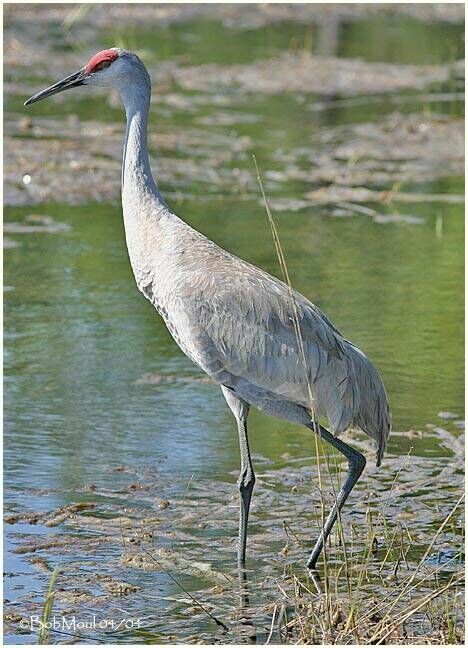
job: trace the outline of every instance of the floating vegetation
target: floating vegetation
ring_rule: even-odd
[[[418,642],[422,629],[435,639],[443,635],[435,620],[445,605],[444,591],[451,597],[454,613],[459,616],[463,541],[461,509],[453,506],[463,490],[462,441],[456,433],[436,426],[428,432],[412,431],[397,433],[411,440],[416,450],[419,439],[431,434],[450,451],[451,457],[427,459],[412,453],[405,457],[388,456],[378,474],[369,467],[353,495],[353,507],[343,519],[345,546],[339,529],[334,532],[327,552],[326,595],[302,574],[302,564],[320,525],[320,507],[313,503],[316,480],[315,459],[285,460],[282,469],[260,464],[253,506],[246,585],[252,599],[244,612],[260,640],[265,641],[272,627],[285,641],[308,640],[331,642],[355,637],[360,642],[389,633],[395,643]],[[71,504],[49,512],[9,513],[5,523],[22,527],[14,536],[15,552],[26,557],[45,579],[54,567],[59,570],[55,592],[54,614],[86,616],[92,611],[106,618],[114,612],[119,598],[137,596],[127,609],[144,611],[145,626],[153,632],[168,633],[168,618],[177,619],[180,641],[189,639],[191,614],[203,614],[203,610],[192,610],[195,599],[229,624],[230,642],[235,641],[245,629],[241,622],[229,621],[239,605],[235,555],[237,493],[234,484],[206,479],[171,485],[156,476],[150,481],[144,470],[125,468],[135,485],[108,491],[86,490],[93,501]],[[189,575],[199,580],[199,587],[188,599],[181,588],[176,597],[158,596],[157,580],[141,579],[143,573]],[[6,608],[7,622],[13,628],[34,611],[36,605],[27,597]],[[330,460],[329,484],[323,489],[328,507],[344,466],[339,456]],[[28,533],[28,523],[45,529],[59,525],[62,533],[51,537]],[[368,452],[370,443],[363,434],[353,435],[353,444]],[[217,639],[214,624],[199,636],[210,643]],[[452,637],[461,640],[461,618],[457,617]],[[148,602],[157,602],[159,613],[148,613]],[[167,493],[172,499],[169,507],[158,504]],[[210,546],[210,563],[205,561],[207,541]],[[346,597],[347,581],[353,592],[351,600]],[[277,617],[282,607],[288,610],[286,617]],[[421,625],[421,613],[429,619]],[[346,575],[342,583],[340,575],[344,568]]]
[[[26,216],[22,223],[12,222],[4,223],[3,229],[5,233],[14,234],[49,233],[67,232],[71,230],[71,226],[66,223],[62,223],[55,221],[52,217],[38,214],[31,214]]]
[[[424,117],[420,115],[394,113],[378,123],[357,124],[347,127],[328,128],[312,135],[310,146],[276,152],[276,159],[283,164],[283,170],[265,171],[273,208],[295,211],[318,204],[340,205],[340,203],[395,202],[413,203],[426,202],[462,203],[464,196],[447,193],[433,194],[401,191],[401,187],[407,184],[463,174],[463,120],[440,116]],[[117,200],[120,189],[120,164],[123,126],[81,121],[74,117],[66,119],[34,118],[32,129],[35,139],[14,136],[15,132],[19,134],[19,120],[8,121],[11,136],[5,136],[4,203],[9,204],[27,204],[50,201],[60,194],[63,183],[67,184],[67,201],[71,203]],[[194,186],[251,197],[255,196],[255,177],[252,164],[246,164],[245,157],[254,149],[250,137],[191,128],[180,128],[177,133],[152,133],[149,140],[158,150],[157,165],[160,182],[168,187],[168,195],[192,195]],[[282,195],[291,180],[324,184],[322,188],[286,197]],[[74,135],[65,140],[71,118]],[[95,143],[104,141],[104,148]],[[26,226],[32,231],[33,223]]]
[[[415,65],[397,65],[382,63],[370,63],[359,60],[315,56],[306,51],[296,53],[284,53],[274,59],[262,60],[244,65],[221,66],[213,64],[196,67],[181,67],[172,72],[180,86],[190,90],[207,91],[222,86],[237,87],[247,92],[272,94],[288,92],[349,96],[364,94],[376,94],[406,90],[423,89],[432,84],[441,84],[449,81],[452,75],[452,68],[448,65],[431,66]]]
[[[310,192],[306,195],[309,200],[309,205],[320,204],[334,204],[346,202],[366,203],[373,202],[388,204],[394,202],[407,203],[430,202],[443,202],[464,204],[464,195],[440,194],[426,194],[410,193],[398,191],[376,191],[368,189],[364,187],[346,187],[335,185],[330,186]]]

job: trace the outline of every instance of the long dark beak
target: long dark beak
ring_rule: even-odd
[[[34,95],[25,101],[24,105],[26,106],[65,90],[83,85],[84,81],[88,76],[85,68],[83,68],[60,81]]]

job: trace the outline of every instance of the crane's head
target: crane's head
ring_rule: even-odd
[[[122,93],[130,88],[136,83],[144,83],[150,87],[149,77],[145,67],[137,55],[120,48],[111,48],[96,53],[83,68],[29,98],[24,105],[29,105],[63,91],[83,85],[91,85],[113,87]]]

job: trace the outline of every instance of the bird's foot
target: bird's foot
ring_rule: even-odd
[[[322,582],[318,571],[315,567],[313,568],[308,568],[308,574],[310,579],[313,583],[316,590],[317,594],[322,595],[323,595],[324,591],[322,586]]]

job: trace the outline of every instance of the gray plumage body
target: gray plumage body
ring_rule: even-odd
[[[376,441],[377,447],[377,463],[381,461],[390,429],[390,419],[385,389],[377,371],[363,353],[344,338],[325,315],[305,297],[293,290],[293,297],[284,283],[224,250],[169,212],[162,212],[154,227],[159,249],[143,268],[140,253],[131,259],[138,287],[162,315],[170,332],[184,353],[216,382],[231,389],[241,398],[264,412],[299,423],[311,420],[311,394],[316,415],[327,417],[332,434],[340,434],[351,427],[360,428]],[[307,363],[305,368],[294,325],[296,311]]]
[[[138,287],[157,309],[181,350],[218,384],[237,420],[241,455],[241,474],[238,482],[241,497],[238,552],[239,565],[244,565],[248,514],[255,479],[247,438],[247,416],[251,405],[268,414],[308,426],[346,456],[349,466],[348,476],[338,495],[308,562],[308,567],[313,568],[340,510],[365,466],[364,457],[335,436],[352,427],[359,428],[376,441],[378,465],[381,461],[390,431],[390,414],[384,386],[376,369],[360,350],[344,338],[327,317],[311,302],[276,278],[224,250],[176,216],[165,203],[152,176],[147,149],[147,122],[151,92],[150,80],[145,67],[136,55],[114,48],[99,53],[81,70],[29,99],[28,104],[77,85],[97,85],[114,87],[119,93],[125,106],[127,122],[122,171],[122,201],[126,240],[131,264]],[[331,432],[311,421],[320,416],[327,417]]]

